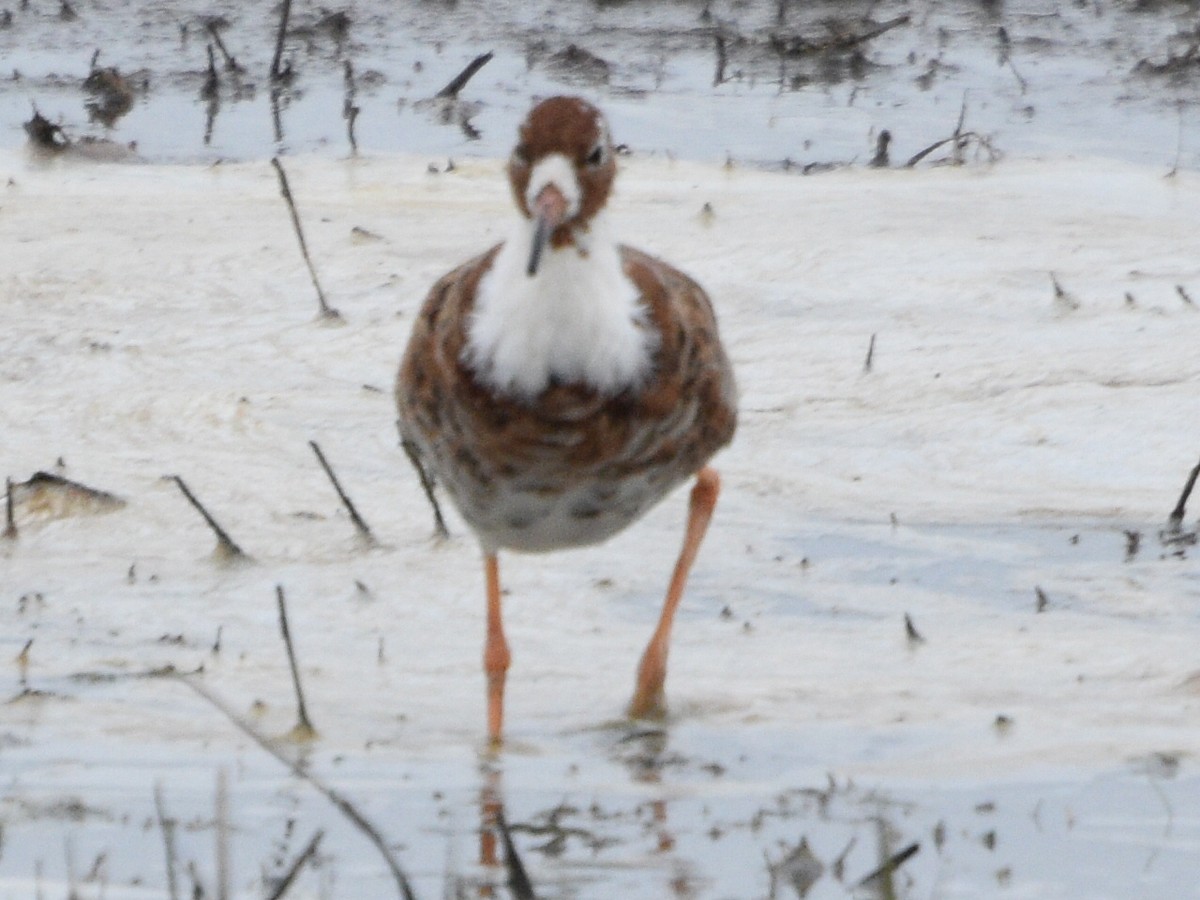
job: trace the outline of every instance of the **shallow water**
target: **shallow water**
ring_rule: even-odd
[[[898,897],[1172,898],[1193,892],[1200,853],[1195,549],[1157,539],[1195,452],[1194,314],[1175,287],[1200,295],[1194,240],[1200,221],[1193,173],[1160,177],[1174,163],[1181,122],[1176,106],[1195,86],[1131,72],[1145,54],[1161,61],[1187,4],[1155,5],[1153,13],[1094,2],[1042,14],[1025,4],[871,5],[876,22],[909,12],[912,22],[872,41],[856,76],[828,60],[819,72],[765,51],[777,4],[710,5],[729,35],[727,83],[713,88],[714,35],[700,4],[355,6],[349,44],[292,49],[299,74],[273,132],[270,91],[261,76],[239,99],[224,71],[210,142],[205,145],[204,45],[193,11],[179,4],[78,4],[79,20],[61,23],[52,9],[16,10],[0,51],[22,78],[0,83],[0,472],[20,479],[63,459],[68,474],[120,495],[126,504],[64,517],[19,506],[20,540],[0,546],[0,896],[164,897],[168,867],[153,791],[161,784],[181,895],[216,893],[218,772],[226,772],[231,896],[260,898],[320,829],[322,846],[289,897],[395,897],[379,852],[325,798],[246,738],[222,713],[160,667],[205,671],[199,682],[265,736],[283,736],[295,722],[275,616],[274,585],[287,587],[310,707],[320,738],[306,747],[280,742],[378,827],[423,896],[505,896],[504,871],[479,862],[484,803],[500,802],[541,898],[798,896],[791,870],[780,865],[805,839],[813,899],[883,894],[855,891],[884,857],[919,843],[892,878]],[[453,540],[428,542],[428,515],[395,443],[387,391],[412,310],[436,274],[495,237],[509,199],[494,158],[502,157],[531,93],[580,89],[600,99],[635,154],[621,177],[624,224],[643,241],[698,275],[717,298],[744,392],[741,438],[721,460],[727,490],[680,615],[666,728],[636,729],[618,718],[650,627],[682,508],[670,502],[632,532],[595,551],[505,562],[511,640],[510,741],[499,760],[482,754],[477,554],[459,522]],[[1009,160],[998,166],[794,179],[749,169],[864,161],[874,130],[895,132],[895,161],[952,131],[968,88],[967,122]],[[136,142],[151,166],[32,165],[14,153],[31,101],[70,132]],[[312,295],[264,157],[284,151],[321,274],[347,325],[314,324]],[[111,130],[87,122],[79,82],[97,45],[101,64],[147,70],[151,86]],[[210,556],[212,538],[164,475],[180,472],[257,559],[232,568]],[[227,2],[229,48],[255,73],[266,70],[273,13]],[[368,551],[355,541],[305,442],[318,437],[383,544]],[[428,99],[482,49],[497,55],[463,91],[477,137],[440,122]],[[612,64],[607,84],[552,72],[534,40],[578,42]],[[358,161],[346,162],[342,60],[350,57],[361,80]],[[786,21],[815,34],[831,5],[789,5]],[[646,160],[652,154],[756,164],[731,170]],[[1072,312],[1056,308],[1046,272],[1053,270],[1081,302]],[[1008,32],[1026,92],[996,54],[997,28]],[[1198,142],[1185,106],[1180,164],[1195,168]],[[250,160],[246,166],[165,166],[170,161]],[[870,335],[879,334],[873,373],[861,371]]]
[[[1199,781],[1156,759],[1096,778],[860,785],[831,775],[789,779],[758,767],[764,751],[778,752],[777,735],[751,733],[749,742],[714,742],[708,729],[682,727],[663,738],[621,739],[613,731],[573,737],[574,754],[506,753],[502,774],[466,754],[426,761],[392,758],[385,746],[340,760],[315,751],[308,768],[346,798],[381,832],[420,897],[457,896],[505,896],[503,868],[480,864],[497,799],[503,806],[519,853],[540,897],[829,898],[884,896],[880,883],[860,885],[886,858],[917,844],[891,877],[896,897],[1168,898],[1190,896],[1200,847]],[[216,889],[219,834],[215,822],[218,773],[225,773],[228,798],[224,829],[233,897],[264,896],[319,831],[323,836],[317,858],[303,867],[289,897],[389,897],[397,893],[382,856],[327,800],[252,750],[153,753],[122,761],[122,750],[94,742],[86,766],[72,764],[77,748],[9,747],[6,755],[6,865],[0,866],[0,897],[57,896],[72,882],[79,897],[133,898],[165,895],[168,859],[150,785],[160,787],[164,816],[173,822],[173,860],[182,897],[198,883],[209,896]],[[225,727],[213,720],[213,743],[223,744]]]
[[[1186,53],[1188,40],[1177,36],[1194,26],[1186,3],[1131,4],[1003,2],[986,4],[721,2],[515,3],[469,0],[396,5],[364,1],[344,6],[350,22],[345,34],[330,29],[322,11],[296,3],[284,57],[297,76],[274,95],[268,75],[278,24],[274,4],[195,3],[142,0],[137,4],[78,3],[76,19],[64,22],[49,4],[14,10],[10,26],[0,30],[0,68],[14,75],[0,82],[0,145],[17,145],[33,106],[75,138],[89,136],[136,144],[139,157],[153,161],[263,158],[281,152],[349,154],[344,64],[355,70],[356,141],[363,153],[425,153],[438,160],[463,155],[504,156],[530,96],[579,90],[604,104],[618,140],[639,152],[775,166],[867,162],[881,129],[892,133],[892,160],[899,164],[952,132],[965,104],[963,131],[979,133],[994,151],[1010,155],[1103,155],[1163,166],[1196,167],[1200,159],[1196,114],[1200,74],[1186,64],[1159,75],[1153,72]],[[109,128],[90,120],[83,83],[97,49],[99,67],[116,66],[130,81],[133,108]],[[212,38],[204,23],[219,15],[226,24],[217,32],[243,73],[232,73],[217,52],[218,89],[214,103],[201,99]],[[450,105],[431,100],[472,58],[487,51],[495,54]],[[841,49],[788,54],[787,47],[828,45],[840,38]],[[869,40],[851,40],[904,17],[904,22]],[[717,36],[723,40],[725,65],[718,85]]]

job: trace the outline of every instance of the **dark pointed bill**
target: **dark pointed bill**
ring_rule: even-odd
[[[535,221],[535,228],[527,270],[528,277],[532,277],[536,275],[544,249],[554,231],[564,220],[567,207],[567,201],[561,190],[555,184],[547,184],[538,194],[531,212]]]

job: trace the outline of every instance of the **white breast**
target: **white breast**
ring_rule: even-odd
[[[569,383],[582,382],[607,395],[641,383],[649,373],[656,339],[638,290],[623,272],[619,253],[602,212],[593,218],[589,231],[577,234],[578,245],[545,252],[537,274],[531,277],[526,272],[533,235],[532,223],[522,218],[479,283],[463,356],[481,381],[512,398],[532,400],[553,381]]]

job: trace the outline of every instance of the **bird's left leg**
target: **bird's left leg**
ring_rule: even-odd
[[[512,658],[503,631],[498,560],[495,553],[487,553],[485,557],[485,567],[487,602],[487,615],[486,638],[484,653],[484,668],[487,678],[488,722],[488,738],[494,746],[501,742],[503,719],[503,703],[506,674]]]
[[[719,492],[720,482],[717,470],[706,467],[696,474],[696,481],[690,496],[688,521],[683,544],[668,589],[658,625],[643,655],[637,674],[635,692],[629,708],[629,715],[634,718],[660,717],[665,714],[664,687],[671,629],[675,613],[682,596],[687,578],[711,519]]]

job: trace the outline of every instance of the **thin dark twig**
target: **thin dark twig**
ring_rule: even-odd
[[[215,23],[208,24],[208,30],[214,42],[224,58],[226,68],[237,73],[244,72],[243,68],[232,55],[225,46]]]
[[[917,853],[920,847],[919,843],[914,842],[892,855],[879,867],[860,880],[855,887],[860,888],[882,879],[890,882],[893,873],[905,862]]]
[[[1028,85],[1025,79],[1017,69],[1012,59],[1011,55],[1005,54],[1005,61],[1018,83],[1021,95],[1026,94]]]
[[[220,79],[215,64],[215,58],[213,50],[213,45],[210,43],[206,45],[207,49],[208,67],[204,84],[201,89],[200,95],[201,99],[212,101],[216,100],[219,96]]]
[[[1168,521],[1168,527],[1171,532],[1179,532],[1186,513],[1186,505],[1200,475],[1200,461],[1191,471],[1176,505],[1170,514]]]
[[[280,19],[277,32],[275,49],[269,73],[272,81],[278,81],[285,77],[287,73],[281,71],[281,64],[284,45],[291,6],[291,0],[282,0]]]
[[[353,65],[352,61],[347,59],[343,64],[343,76],[344,90],[343,113],[344,116],[348,115],[355,99],[357,90]]]
[[[373,843],[383,858],[398,887],[399,893],[403,900],[417,900],[408,880],[382,835],[347,799],[302,767],[285,756],[265,738],[239,717],[220,700],[195,680],[180,674],[175,677],[218,710],[236,727],[284,766],[296,777],[307,783],[324,796]]]
[[[916,645],[925,643],[925,638],[917,629],[909,613],[905,612],[904,617],[906,638],[910,645]]]
[[[962,138],[967,108],[967,98],[968,94],[965,90],[960,108],[960,113],[953,134],[954,143],[953,146],[953,159],[956,164],[962,164],[962,150],[964,145],[963,136]]]
[[[905,164],[905,168],[913,168],[922,160],[931,153],[948,143],[960,139],[963,135],[956,135],[951,137],[939,140],[928,146],[910,158]]]
[[[439,537],[444,539],[449,537],[449,532],[442,515],[440,507],[435,494],[435,487],[433,479],[425,469],[415,445],[407,439],[401,439],[401,445],[410,462],[416,470],[421,485],[428,501],[433,509],[436,533]]]
[[[286,174],[277,156],[270,160],[277,173],[280,186],[281,194],[287,205],[302,254],[318,297],[320,314],[324,318],[340,319],[340,313],[328,305],[323,291],[320,284],[306,244],[300,220],[290,188]]]
[[[15,540],[18,536],[18,531],[15,522],[13,482],[11,477],[6,477],[6,526],[2,535],[4,539]]]
[[[1177,103],[1178,118],[1177,149],[1176,156],[1172,167],[1165,177],[1171,178],[1175,177],[1178,171],[1182,154],[1184,131],[1184,101],[1180,99]]]
[[[281,632],[285,645],[297,700],[298,714],[298,720],[297,729],[310,734],[315,734],[315,730],[312,725],[307,711],[293,645],[289,629],[284,592],[281,585],[276,585],[277,602]]]
[[[912,168],[934,151],[948,144],[953,144],[952,162],[960,166],[963,162],[963,150],[971,139],[975,140],[977,144],[987,150],[993,159],[997,156],[991,148],[989,139],[974,131],[963,131],[967,107],[967,94],[965,91],[960,111],[953,134],[949,137],[936,141],[911,157],[905,164],[905,168]]]
[[[536,900],[536,894],[513,841],[510,830],[502,810],[498,809],[495,814],[496,824],[501,836],[505,852],[505,865],[508,875],[509,886],[516,900]]]
[[[864,363],[863,372],[868,373],[872,371],[873,361],[873,357],[876,341],[876,334],[873,333],[870,338],[867,352]]]
[[[204,519],[217,538],[219,549],[230,556],[238,558],[246,558],[246,554],[230,537],[192,493],[180,476],[173,475],[169,476],[177,485],[185,497]]]
[[[325,457],[318,444],[310,439],[309,444],[350,516],[360,535],[374,544],[374,537],[369,527],[361,517],[352,502],[343,489],[339,481]]]
[[[177,823],[166,816],[164,807],[162,786],[160,782],[155,785],[154,798],[157,821],[163,836],[169,900],[179,900],[178,885],[176,869],[175,827]]]
[[[358,150],[355,132],[355,124],[361,109],[354,102],[356,94],[356,86],[353,65],[350,60],[344,60],[344,91],[343,116],[347,123],[347,131],[352,155],[357,155]]]
[[[283,877],[278,880],[275,890],[270,894],[268,900],[280,900],[290,888],[300,870],[308,860],[314,856],[324,835],[323,829],[319,829],[302,852],[298,855]]]
[[[474,58],[463,70],[434,96],[439,99],[454,99],[471,78],[485,65],[492,59],[494,53],[490,51]]]
[[[357,156],[358,152],[357,140],[355,133],[355,126],[357,118],[361,111],[357,104],[348,109],[345,116],[347,123],[347,134],[352,156]]]
[[[861,33],[837,39],[832,44],[838,49],[846,49],[852,46],[872,40],[898,27],[905,25],[910,22],[910,16],[907,12],[889,20],[885,21]]]
[[[284,139],[283,124],[281,112],[281,96],[283,92],[282,88],[274,85],[269,93],[273,134],[274,141],[278,145],[282,144]]]

